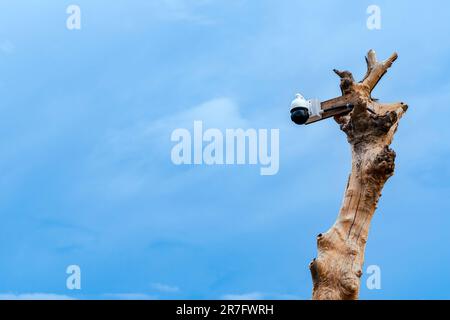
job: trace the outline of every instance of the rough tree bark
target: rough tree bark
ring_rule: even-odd
[[[343,95],[354,94],[354,108],[349,114],[334,117],[341,129],[346,135],[352,151],[352,166],[343,201],[337,221],[326,233],[317,236],[318,256],[311,262],[310,267],[313,283],[313,299],[331,299],[335,300],[348,299],[357,299],[359,294],[360,280],[363,270],[364,255],[371,219],[376,209],[384,184],[394,173],[395,152],[389,147],[392,141],[400,119],[407,109],[407,105],[402,102],[385,104],[376,102],[371,96],[371,92],[388,69],[397,58],[397,53],[392,54],[386,61],[378,62],[374,51],[370,50],[366,58],[367,66],[367,73],[362,81],[356,82],[350,72],[333,70],[341,79],[340,87]]]

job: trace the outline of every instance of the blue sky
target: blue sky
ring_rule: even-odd
[[[359,80],[365,73],[364,55],[372,47],[382,59],[397,51],[400,56],[373,94],[384,101],[406,101],[410,107],[392,144],[397,153],[396,174],[387,183],[372,225],[366,252],[366,265],[379,265],[382,273],[382,290],[367,290],[363,276],[361,299],[450,299],[450,196],[450,126],[450,80],[449,3],[445,1],[287,1],[249,0],[55,1],[20,0],[0,2],[0,266],[0,298],[48,297],[102,299],[108,298],[191,299],[241,298],[310,299],[311,288],[308,264],[316,254],[315,236],[335,223],[350,166],[350,151],[344,135],[332,120],[305,127],[294,126],[289,119],[289,104],[297,90],[309,97],[332,98],[341,92],[332,68],[349,69]],[[276,176],[261,176],[256,166],[174,166],[170,159],[172,129],[192,126],[193,120],[202,120],[206,126],[221,128],[280,128],[280,170]],[[77,263],[82,269],[82,291],[66,290],[66,266]],[[66,30],[66,7],[72,3],[81,6],[82,30]],[[373,3],[381,7],[382,30],[366,29],[366,8]]]

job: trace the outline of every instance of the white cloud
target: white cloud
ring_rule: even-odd
[[[114,293],[112,294],[104,294],[105,297],[109,299],[120,300],[153,300],[157,299],[157,297],[143,293]]]
[[[174,286],[172,286],[160,283],[154,283],[150,286],[152,286],[152,288],[158,291],[165,293],[176,293],[180,291],[180,290],[178,287]]]
[[[0,51],[5,54],[10,54],[14,53],[15,49],[15,45],[10,41],[9,40],[5,40],[0,43]]]
[[[264,299],[265,295],[263,293],[257,292],[250,292],[252,293],[236,294],[226,294],[221,297],[221,299],[226,300],[260,300]]]
[[[127,127],[108,132],[90,156],[88,177],[93,185],[101,185],[104,194],[126,197],[134,195],[147,187],[149,182],[163,181],[172,192],[173,187],[179,188],[183,187],[180,183],[188,182],[192,180],[176,181],[175,185],[171,183],[167,174],[158,169],[156,164],[166,165],[170,160],[170,152],[173,145],[170,139],[173,129],[182,128],[192,129],[194,120],[202,120],[205,128],[244,128],[248,126],[247,121],[240,114],[238,105],[229,98],[224,97],[210,100],[196,106],[185,109],[177,113],[162,117],[156,120],[142,120]],[[94,182],[93,177],[100,179],[101,183]],[[160,185],[159,191],[164,191],[164,186]]]
[[[54,294],[42,293],[28,293],[22,294],[6,293],[2,293],[4,294],[0,294],[0,300],[75,300],[75,298],[65,295]]]
[[[244,127],[249,124],[241,115],[239,111],[239,107],[232,99],[225,97],[221,97],[210,100],[191,108],[189,108],[173,115],[158,120],[150,124],[150,129],[156,129],[169,128],[172,130],[173,128],[188,127],[192,126],[193,121],[200,120],[204,122],[205,126],[216,128],[237,128]]]
[[[179,128],[192,128],[194,120],[199,120],[203,121],[205,127],[222,128],[238,128],[245,127],[247,123],[240,115],[238,106],[229,98],[217,98],[168,116],[152,121],[141,121],[126,128],[110,132],[106,135],[104,143],[100,146],[101,150],[96,150],[100,153],[106,153],[107,158],[116,157],[125,157],[129,158],[134,156],[141,157],[148,157],[149,151],[154,150],[154,147],[163,146],[167,148],[167,143],[170,143],[170,135],[173,130]],[[168,149],[164,155],[170,154],[170,149]],[[154,151],[153,154],[160,154]]]
[[[214,22],[211,19],[200,13],[199,12],[202,8],[211,3],[211,0],[164,0],[160,1],[151,1],[147,3],[152,9],[151,11],[155,17],[161,20],[182,21],[192,22],[200,24],[210,24]]]
[[[301,300],[302,298],[296,295],[288,294],[274,294],[258,292],[249,292],[251,293],[237,294],[226,294],[221,296],[220,299],[225,300]]]

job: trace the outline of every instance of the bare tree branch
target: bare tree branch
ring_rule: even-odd
[[[374,111],[379,114],[384,114],[391,111],[396,111],[400,113],[401,112],[402,114],[407,111],[408,107],[409,106],[402,102],[388,103],[384,103],[372,102],[371,106]]]
[[[397,59],[398,55],[394,52],[389,58],[384,61],[380,62],[377,61],[376,54],[374,50],[370,50],[367,55],[366,59],[367,65],[367,72],[364,78],[361,83],[365,85],[368,89],[370,94],[383,76],[391,66],[393,62]]]

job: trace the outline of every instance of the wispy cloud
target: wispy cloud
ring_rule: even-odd
[[[0,42],[0,52],[2,52],[4,54],[13,54],[15,50],[15,46],[12,42],[8,40],[5,40]]]
[[[178,287],[160,283],[154,283],[150,286],[154,289],[160,292],[165,293],[176,293],[180,291],[180,290]]]
[[[102,179],[101,183],[103,187],[102,192],[126,198],[135,194],[148,187],[148,182],[156,183],[156,179],[167,182],[167,172],[160,169],[170,161],[170,152],[172,145],[170,138],[172,130],[179,128],[191,128],[195,120],[202,120],[205,127],[220,128],[244,128],[249,124],[241,115],[238,105],[230,98],[224,97],[209,100],[193,107],[188,107],[176,113],[153,120],[142,120],[127,127],[110,131],[105,135],[100,144],[96,146],[89,160],[89,182],[93,181],[92,176]],[[188,180],[181,181],[177,180],[175,184],[171,184],[170,190],[173,191],[172,187],[179,188],[183,182],[187,182]],[[155,169],[157,163],[162,167]],[[160,186],[159,191],[163,191],[164,187]]]
[[[154,300],[158,298],[155,296],[143,293],[111,293],[109,294],[104,294],[103,296],[108,299],[117,300]]]
[[[288,294],[274,294],[270,293],[254,292],[249,292],[251,293],[235,294],[225,294],[220,297],[220,299],[225,300],[298,300],[302,299],[302,298],[296,295]]]
[[[203,8],[211,3],[211,0],[164,0],[162,1],[152,1],[148,3],[152,8],[154,13],[158,18],[162,20],[179,21],[184,21],[196,23],[201,24],[210,24],[214,21],[202,13],[198,12]]]
[[[245,126],[247,122],[240,114],[238,106],[232,99],[225,97],[210,100],[193,107],[188,107],[174,114],[167,115],[155,120],[142,120],[128,127],[108,132],[96,150],[95,157],[101,157],[102,160],[119,158],[123,161],[123,158],[130,159],[137,157],[148,158],[149,150],[155,150],[154,148],[160,146],[167,147],[167,143],[170,143],[170,134],[174,129],[181,128],[191,128],[194,120],[200,120],[204,122],[205,126],[217,128],[234,127],[241,127]],[[154,152],[156,156],[160,152]]]
[[[22,294],[8,293],[2,293],[4,294],[0,294],[0,300],[75,300],[75,298],[65,295],[46,293],[26,293]]]
[[[250,292],[252,293],[236,294],[226,294],[221,297],[221,299],[226,300],[260,300],[264,299],[265,295],[263,293],[257,292]]]

